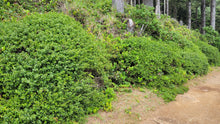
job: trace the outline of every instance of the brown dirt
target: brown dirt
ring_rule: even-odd
[[[175,101],[165,104],[162,99],[158,97],[154,94],[149,91],[150,90],[145,89],[145,92],[141,92],[137,89],[133,89],[133,93],[118,93],[118,99],[113,104],[113,108],[114,108],[112,112],[106,112],[100,111],[99,113],[88,118],[88,124],[220,124],[220,68],[215,68],[212,72],[205,76],[194,79],[188,82],[187,85],[191,88],[188,92],[182,95],[178,95]]]

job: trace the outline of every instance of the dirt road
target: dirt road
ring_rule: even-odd
[[[186,93],[183,95],[178,95],[176,99],[176,101],[174,101],[166,105],[162,106],[157,110],[146,117],[147,118],[140,123],[145,124],[220,124],[220,73],[219,69],[218,69],[202,78],[198,78],[189,82],[189,84],[191,84],[200,83],[196,86],[191,86],[190,90]]]
[[[218,68],[204,77],[198,78],[190,81],[186,84],[190,86],[190,90],[186,93],[182,95],[178,95],[175,101],[171,102],[167,104],[163,103],[162,100],[153,94],[146,90],[146,93],[135,90],[131,93],[120,94],[118,100],[113,105],[114,109],[113,112],[100,112],[93,117],[88,118],[88,124],[102,124],[100,123],[107,124],[220,124],[220,68]]]

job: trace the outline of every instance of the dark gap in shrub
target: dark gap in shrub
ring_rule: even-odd
[[[20,48],[18,48],[14,51],[12,52],[16,53],[27,52],[26,49],[27,48],[22,47]]]
[[[97,70],[89,68],[87,68],[87,70],[86,68],[84,72],[86,72],[90,73],[95,77],[100,77],[101,76],[97,71]]]

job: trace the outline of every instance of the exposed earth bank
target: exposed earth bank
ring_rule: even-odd
[[[143,90],[134,89],[132,93],[118,93],[118,99],[113,104],[113,112],[101,112],[88,118],[88,124],[220,124],[220,68],[215,68],[212,72],[205,76],[194,79],[188,82],[187,84],[190,88],[188,92],[182,95],[178,95],[175,101],[165,104],[162,99],[159,98],[154,94],[147,90],[143,91]]]

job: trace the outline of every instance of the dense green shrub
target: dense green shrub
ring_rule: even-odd
[[[1,0],[0,3],[0,19],[3,20],[15,20],[20,18],[26,15],[26,14],[30,14],[30,12],[40,12],[42,13],[56,10],[56,11],[60,9],[64,2],[63,0]]]
[[[220,42],[218,41],[219,33],[217,31],[213,30],[214,29],[210,26],[208,27],[204,27],[205,33],[206,34],[202,37],[206,38],[207,41],[208,39],[208,43],[212,45],[215,45],[215,42]]]
[[[177,48],[175,51],[179,51],[179,53],[183,58],[183,66],[187,73],[194,74],[203,74],[207,73],[208,65],[207,60],[195,43],[200,40],[198,36],[197,40],[190,37],[185,36],[190,35],[191,36],[190,32],[186,27],[180,26],[178,22],[174,19],[170,19],[169,17],[163,16],[162,15],[161,19],[157,19],[155,14],[152,12],[151,8],[147,8],[142,6],[137,6],[135,7],[131,7],[126,9],[127,11],[127,16],[129,16],[133,19],[135,20],[136,24],[140,27],[143,25],[147,25],[147,28],[145,29],[145,33],[149,34],[155,38],[160,39],[169,44],[172,43],[173,46]],[[217,55],[220,53],[212,48],[208,44],[205,46],[203,44],[203,48],[206,47],[210,49],[214,50],[211,55],[209,55],[203,50],[202,50],[208,57],[210,64],[216,64],[217,61],[219,56],[214,60],[210,60],[212,55]],[[203,58],[200,60],[197,58],[198,57]]]
[[[34,14],[23,19],[17,22],[0,23],[0,48],[2,48],[0,52],[0,93],[1,97],[0,118],[0,122],[27,123],[48,123],[57,121],[61,122],[72,121],[79,121],[83,118],[85,114],[93,113],[103,107],[108,108],[110,104],[109,96],[104,94],[97,89],[97,85],[103,85],[106,80],[107,80],[105,70],[109,69],[111,65],[106,58],[106,53],[101,44],[91,35],[84,31],[81,25],[72,18],[62,14],[52,13],[48,13],[46,14]],[[98,84],[94,83],[93,78],[100,80],[96,80]]]
[[[199,51],[195,51],[188,49],[186,49],[179,53],[182,55],[183,62],[183,66],[182,64],[183,68],[187,71],[187,73],[191,74],[202,75],[207,73],[208,71],[208,67],[209,65],[207,57],[201,52]]]
[[[198,54],[201,51],[205,54],[208,59],[209,64],[212,65],[218,65],[220,61],[220,54],[218,50],[218,49],[215,48],[217,42],[216,37],[218,33],[214,32],[211,28],[207,28],[206,27],[207,33],[204,36],[202,35],[198,32],[190,30],[185,27],[181,26],[177,26],[176,24],[171,23],[172,21],[172,19],[168,19],[164,21],[164,29],[165,30],[161,31],[161,38],[166,42],[173,42],[177,44],[178,44],[178,46],[186,51],[188,49],[192,50]],[[202,71],[196,70],[196,68],[194,68],[194,72],[204,72]],[[197,56],[192,57],[192,54],[191,57],[190,56],[186,58],[197,58],[195,57]],[[196,61],[196,64],[195,62],[194,67],[198,66]],[[207,29],[211,29],[209,30],[207,30]],[[198,48],[195,47],[198,46]],[[190,54],[186,53],[188,54],[187,56]],[[206,70],[203,71],[206,72]],[[199,48],[200,50],[197,49]],[[196,60],[199,61],[201,60]]]
[[[219,52],[220,50],[220,36],[218,37],[217,38],[217,43],[216,41],[214,46],[218,48]]]
[[[175,50],[182,58],[181,57],[183,64],[182,62],[182,67],[186,70],[188,74],[194,74],[199,75],[206,74],[208,71],[208,66],[209,64],[207,58],[199,49],[195,44],[181,36],[180,34],[179,36],[175,33],[173,33],[171,37],[172,37],[172,40],[168,40],[162,41],[176,48],[176,50]],[[167,35],[168,38],[171,32]],[[182,38],[183,39],[178,39],[178,38]]]
[[[112,76],[116,83],[124,84],[128,82],[143,85],[160,89],[162,87],[173,87],[173,85],[179,85],[186,81],[187,77],[186,72],[182,69],[181,64],[181,56],[175,52],[173,48],[163,42],[155,41],[150,38],[141,38],[133,37],[135,38],[130,38],[117,43],[115,48],[117,48],[118,54],[114,59],[112,59],[115,63],[115,74]]]
[[[206,41],[207,40],[209,44],[214,46],[218,48],[220,51],[220,37],[219,32],[218,32],[212,29],[214,28],[210,27],[205,27],[204,29],[206,33],[204,34],[206,35],[202,35],[201,38],[202,40]]]
[[[112,76],[113,81],[119,84],[125,84],[129,83],[142,85],[146,85],[152,88],[157,88],[160,93],[163,93],[162,96],[169,101],[174,99],[176,95],[176,86],[180,86],[189,79],[191,74],[195,74],[198,75],[202,74],[206,74],[208,70],[208,62],[206,57],[196,46],[194,50],[187,49],[189,48],[182,49],[178,44],[174,42],[170,42],[166,43],[165,42],[152,40],[151,38],[137,37],[130,38],[120,41],[114,46],[116,51],[115,56],[111,59],[114,64],[114,68],[115,70]],[[170,89],[170,95],[166,96],[163,96],[168,95],[160,90]]]
[[[192,34],[191,30],[187,29],[187,28],[176,24],[174,19],[165,18],[165,20],[163,20],[163,29],[160,34],[161,34],[160,37],[163,41],[169,44],[175,44],[176,49],[177,47],[176,51],[179,51],[179,53],[182,57],[183,63],[182,67],[186,70],[188,74],[194,74],[199,75],[206,74],[208,71],[208,66],[209,66],[207,58],[202,52],[199,47],[196,43],[199,42],[201,42],[200,39],[193,35]],[[207,45],[206,43],[207,47],[209,47],[208,43]]]
[[[199,46],[200,49],[207,57],[210,65],[214,65],[215,66],[220,64],[220,54],[218,48],[212,46],[205,42],[199,41],[194,43]]]

